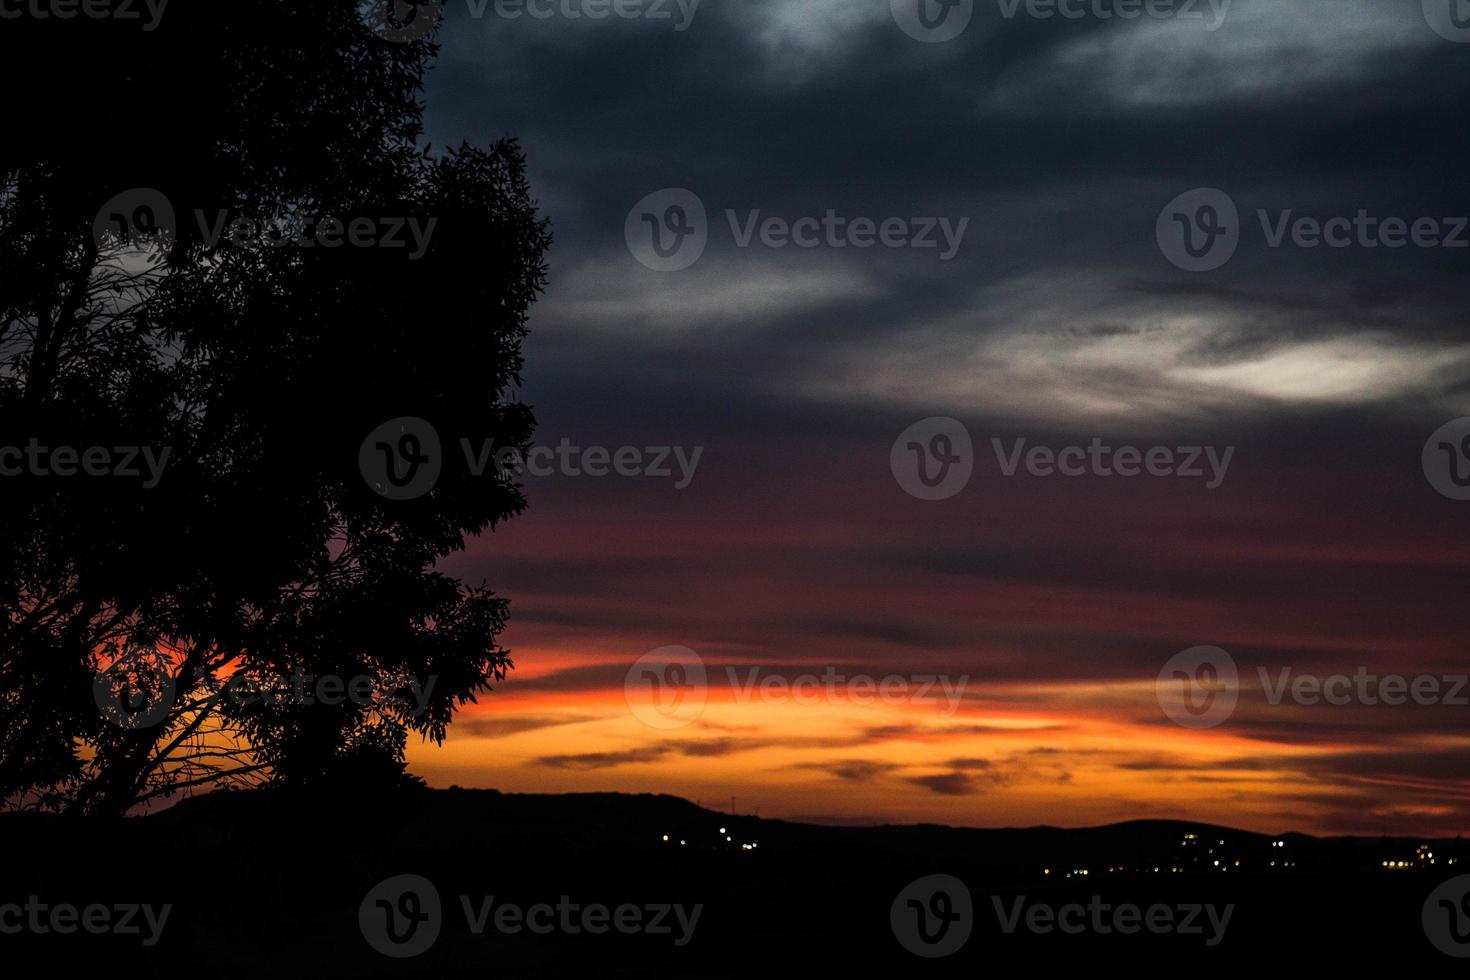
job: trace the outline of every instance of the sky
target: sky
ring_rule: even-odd
[[[1470,333],[1466,332],[1470,36],[1436,0],[1235,0],[1159,16],[1037,16],[1007,0],[964,2],[934,36],[900,0],[708,0],[621,17],[520,16],[450,0],[426,97],[428,137],[438,146],[517,136],[554,236],[547,292],[532,313],[523,399],[536,407],[542,445],[638,449],[621,476],[565,466],[524,480],[531,508],[443,565],[512,599],[513,675],[461,715],[444,744],[412,747],[411,768],[431,782],[526,792],[665,792],[761,816],[838,823],[933,822],[970,826],[1089,825],[1146,817],[1206,820],[1267,832],[1455,834],[1469,829],[1470,718],[1464,596],[1470,581],[1470,505],[1432,473],[1443,426],[1470,414]],[[1239,671],[1228,718],[1171,720],[1159,677],[1177,654],[1203,645],[1222,649]],[[1270,695],[1281,677],[1435,678],[1441,695],[1399,705]],[[636,665],[654,650],[704,671],[695,701],[661,713]],[[1203,475],[1121,475],[1091,447],[1128,447]],[[863,698],[862,679],[904,678],[894,697]],[[1038,446],[1075,463],[1069,476],[1024,456]],[[810,676],[836,678],[800,700],[781,686]],[[931,493],[915,475],[919,461],[954,476]],[[892,233],[862,248],[861,218]]]

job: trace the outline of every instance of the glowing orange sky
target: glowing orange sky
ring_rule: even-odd
[[[529,792],[608,790],[669,793],[764,816],[838,821],[1077,826],[1148,817],[1201,819],[1268,832],[1460,832],[1468,786],[1459,765],[1470,753],[1461,707],[1378,708],[1270,705],[1259,688],[1256,667],[1350,673],[1355,664],[1402,672],[1459,670],[1459,627],[1444,598],[1470,544],[1437,531],[1433,521],[1392,525],[1354,513],[1324,511],[1308,479],[1279,468],[1245,472],[1216,494],[1160,482],[1132,486],[990,479],[971,497],[933,508],[817,460],[807,472],[782,475],[786,496],[754,502],[746,493],[763,475],[716,473],[686,496],[614,488],[550,487],[534,511],[472,546],[452,570],[471,579],[486,574],[513,599],[513,625],[505,637],[518,665],[506,685],[463,713],[443,747],[414,746],[410,767],[431,782]],[[834,666],[844,673],[970,675],[964,699],[951,715],[937,704],[767,703],[731,691],[725,667],[788,678]],[[1167,721],[1154,698],[1157,670],[1176,651],[1201,643],[1226,646],[1241,663],[1243,690],[1235,717],[1218,728],[1194,732]],[[637,657],[669,643],[694,648],[709,668],[708,705],[688,726],[664,731],[640,722],[624,699],[624,675]],[[1363,499],[1354,508],[1383,508],[1384,499]]]

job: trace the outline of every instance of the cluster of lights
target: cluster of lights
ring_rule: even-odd
[[[1415,858],[1411,860],[1386,860],[1381,862],[1381,867],[1390,870],[1402,870],[1437,865],[1438,861],[1430,844],[1421,844],[1416,849]],[[1223,872],[1243,867],[1240,859],[1231,859],[1224,853],[1219,857],[1210,857],[1208,867]],[[1175,866],[1154,866],[1151,873],[1184,873],[1187,867]],[[1269,860],[1269,868],[1296,868],[1296,860]],[[1085,877],[1090,873],[1088,868],[1074,868],[1064,873],[1064,878]],[[1194,846],[1200,843],[1199,835],[1191,833],[1183,835],[1182,847]],[[1129,872],[1129,865],[1108,866],[1105,872],[1112,874]],[[1284,850],[1288,843],[1284,840],[1271,840],[1268,846],[1273,850]],[[1446,858],[1443,862],[1449,866],[1457,863],[1457,858]],[[1216,847],[1208,847],[1206,855],[1216,855]],[[1042,874],[1048,876],[1052,874],[1052,868],[1042,868]],[[1223,848],[1227,842],[1223,839],[1217,839],[1217,846]],[[1143,867],[1136,870],[1148,872],[1149,868]]]
[[[733,843],[733,838],[728,832],[728,828],[720,827],[718,833],[728,843]],[[758,844],[753,842],[751,843],[742,843],[740,846],[743,851],[752,851],[758,848]],[[671,836],[667,834],[663,834],[661,838],[664,843],[671,843]],[[687,840],[681,838],[678,842],[678,846],[687,846]]]
[[[1430,844],[1421,844],[1416,849],[1414,860],[1386,860],[1381,862],[1381,867],[1390,870],[1405,870],[1413,868],[1437,865],[1437,860]],[[1456,863],[1457,858],[1448,858],[1445,863],[1452,865]]]
[[[1181,873],[1185,870],[1183,867],[1173,866],[1167,868],[1160,866],[1154,866],[1151,873]],[[1069,879],[1074,876],[1089,876],[1089,869],[1074,869],[1070,872],[1066,873],[1064,877]],[[1127,873],[1128,869],[1126,865],[1107,868],[1108,873]],[[1042,868],[1042,874],[1048,876],[1052,873],[1050,868]],[[1143,868],[1142,871],[1149,872],[1149,868]]]

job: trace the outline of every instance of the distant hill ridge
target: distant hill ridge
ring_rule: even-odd
[[[1180,820],[1143,819],[1095,827],[961,828],[932,824],[859,826],[832,826],[722,813],[671,795],[607,793],[531,794],[452,788],[441,790],[421,789],[388,799],[339,797],[318,801],[305,811],[321,815],[320,825],[349,823],[361,832],[372,828],[382,841],[417,851],[433,851],[437,842],[452,842],[491,831],[496,839],[571,853],[685,848],[691,852],[761,850],[765,853],[863,852],[875,858],[951,860],[1009,875],[1245,871],[1365,870],[1406,867],[1446,867],[1470,858],[1461,841],[1397,837],[1319,837],[1298,833],[1266,835],[1218,825]],[[299,827],[304,810],[278,791],[213,793],[186,799],[165,810],[127,821],[140,832],[214,841],[232,833],[247,836],[281,823]]]

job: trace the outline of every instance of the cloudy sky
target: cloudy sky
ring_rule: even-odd
[[[513,599],[513,678],[462,717],[445,746],[416,749],[412,766],[432,782],[528,791],[664,791],[770,816],[835,821],[930,821],[986,826],[1190,816],[1268,831],[1457,833],[1469,829],[1470,689],[1426,704],[1274,703],[1261,677],[1434,676],[1447,696],[1470,667],[1463,616],[1470,568],[1470,503],[1436,489],[1431,433],[1470,412],[1469,210],[1470,15],[1447,0],[1205,0],[1130,19],[1078,0],[1076,17],[1039,17],[1007,0],[973,0],[919,20],[916,0],[715,0],[658,3],[647,17],[570,18],[582,0],[555,0],[553,17],[509,17],[450,0],[426,103],[435,145],[518,136],[555,237],[548,293],[533,313],[524,398],[537,407],[542,444],[636,449],[646,470],[664,446],[700,456],[687,481],[670,450],[668,476],[528,475],[529,511],[448,564]],[[1175,724],[1160,704],[1156,681],[1171,656],[1202,644],[1226,650],[1240,673],[1235,710],[1209,726]],[[1223,474],[1125,476],[1089,463],[1075,476],[1007,462],[1014,449],[1088,447],[1212,448]],[[671,644],[695,652],[707,678],[700,709],[651,725],[624,683],[638,658]],[[800,703],[744,684],[822,674],[965,680],[962,695],[855,702],[850,686]],[[970,479],[933,500],[901,462],[954,446]],[[932,441],[959,425],[974,447]]]

